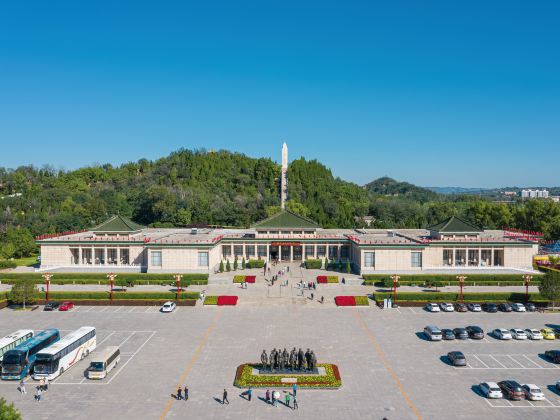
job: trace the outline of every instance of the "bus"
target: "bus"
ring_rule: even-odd
[[[5,353],[3,357],[1,378],[4,380],[21,380],[31,372],[37,353],[56,342],[60,339],[60,334],[58,329],[47,329],[38,334]]]
[[[0,339],[0,363],[2,359],[5,352],[14,348],[25,341],[33,337],[33,330],[18,330]]]
[[[92,360],[90,366],[87,371],[87,377],[90,379],[102,379],[106,377],[109,371],[116,367],[120,360],[120,352],[119,347],[115,346],[109,346],[99,353],[95,352],[92,356]]]
[[[37,354],[33,370],[33,379],[37,380],[43,378],[52,380],[62,374],[77,362],[85,357],[96,348],[96,332],[95,328],[86,326],[72,332],[64,337],[55,344],[43,350]]]

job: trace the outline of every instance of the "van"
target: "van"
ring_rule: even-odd
[[[120,360],[120,349],[116,346],[109,346],[104,349],[98,353],[91,353],[92,360],[88,369],[87,370],[87,375],[88,379],[102,379],[106,377],[109,371],[116,367]]]
[[[424,333],[430,341],[438,341],[442,340],[442,334],[441,330],[437,327],[432,325],[429,325],[424,328]]]

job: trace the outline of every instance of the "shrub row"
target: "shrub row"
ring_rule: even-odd
[[[113,292],[113,299],[126,300],[134,300],[138,299],[149,300],[176,300],[176,294],[169,292]],[[110,292],[99,291],[83,292],[70,292],[58,291],[56,292],[49,292],[49,300],[56,300],[87,299],[110,299]],[[180,295],[180,300],[195,300],[199,298],[199,292],[182,292]],[[38,294],[40,298],[45,298],[45,293],[42,292]]]
[[[412,274],[414,275],[401,275],[398,282],[404,284],[413,283],[420,284],[430,282],[457,283],[456,275]],[[474,282],[476,283],[484,281],[485,282],[514,282],[523,283],[522,274],[468,274],[465,284]],[[365,284],[371,284],[378,282],[392,281],[390,278],[390,274],[364,274],[362,276]],[[540,275],[533,276],[533,282],[538,282]]]
[[[402,301],[443,302],[455,302],[460,300],[459,293],[440,292],[423,292],[419,293],[411,292],[399,292],[397,295],[397,302]],[[495,292],[493,293],[463,293],[463,300],[470,302],[482,302],[486,301],[499,302],[525,302],[525,294],[516,292]],[[371,295],[373,300],[377,302],[381,302],[386,298],[393,298],[392,292],[376,292]],[[532,301],[544,301],[539,293],[529,293],[529,299]]]
[[[321,269],[323,264],[323,261],[320,259],[306,259],[305,261],[305,265],[306,269]]]
[[[248,261],[248,267],[251,268],[263,268],[265,263],[265,261],[263,260],[256,259],[252,259]]]
[[[2,260],[4,261],[0,261],[0,270],[3,269],[10,269],[18,267],[15,261],[6,260]]]
[[[138,279],[125,279],[117,277],[114,284],[131,285],[150,285],[173,286],[175,285],[175,281],[168,278],[164,280],[150,279],[152,280]],[[62,285],[67,284],[90,285],[108,285],[108,280],[106,277],[102,279],[71,279],[73,278],[65,279],[60,279],[53,277],[50,284]],[[209,280],[192,280],[183,278],[181,284],[185,287],[189,285],[207,285]],[[0,281],[4,284],[12,284],[12,285],[21,280],[21,279],[6,278],[0,274]],[[30,279],[36,284],[43,284],[44,282],[43,278],[37,279]]]
[[[173,282],[173,274],[171,273],[164,274],[160,273],[117,273],[117,280],[130,281],[141,281],[150,280],[169,281]],[[83,280],[92,281],[90,280],[107,281],[107,273],[61,273],[55,272],[53,275],[53,281],[64,280],[70,280],[72,281]],[[3,283],[7,280],[18,280],[27,279],[43,281],[41,273],[37,273],[4,273],[0,274],[0,279]],[[209,276],[207,273],[189,273],[187,274],[183,274],[183,281],[187,281],[191,282],[196,281],[207,281]]]

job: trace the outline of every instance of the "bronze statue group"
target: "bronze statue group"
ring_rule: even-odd
[[[269,356],[264,349],[261,355],[261,367],[263,371],[278,372],[283,372],[288,371],[294,372],[298,371],[302,372],[309,371],[314,371],[316,367],[317,361],[314,351],[309,349],[304,353],[300,347],[297,351],[295,346],[289,354],[285,347],[283,350],[274,348],[270,353]]]

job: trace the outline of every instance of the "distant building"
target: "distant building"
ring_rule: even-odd
[[[545,189],[542,190],[524,189],[522,190],[521,191],[521,198],[526,199],[545,198],[549,198],[549,191]]]

